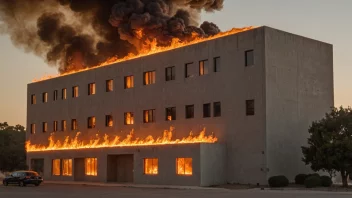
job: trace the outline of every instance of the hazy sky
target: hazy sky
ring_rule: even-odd
[[[334,45],[334,77],[335,99],[335,106],[343,105],[348,106],[352,106],[352,53],[351,47],[352,45],[352,14],[351,10],[352,6],[352,0],[225,0],[225,4],[224,8],[221,12],[209,13],[203,13],[201,20],[211,21],[217,24],[223,31],[234,27],[251,26],[260,26],[264,25],[330,43]],[[18,124],[25,125],[26,121],[26,103],[27,85],[32,79],[43,76],[45,74],[55,74],[57,70],[46,65],[44,61],[37,57],[13,46],[8,36],[4,35],[0,37],[0,88],[1,92],[0,103],[0,122],[6,121],[13,125]]]

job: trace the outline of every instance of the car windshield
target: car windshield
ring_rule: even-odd
[[[27,176],[38,176],[38,173],[34,172],[27,172]]]

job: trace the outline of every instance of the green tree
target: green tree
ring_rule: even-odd
[[[336,174],[336,172],[340,172],[342,178],[343,186],[348,187],[348,176],[352,166],[352,110],[350,107],[346,108],[341,107],[339,108],[332,108],[331,112],[326,114],[324,118],[318,121],[313,122],[309,130],[310,137],[308,139],[308,147],[302,147],[303,157],[303,161],[307,165],[309,164],[314,171],[326,171],[332,176]]]

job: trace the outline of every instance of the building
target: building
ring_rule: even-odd
[[[292,180],[296,174],[310,170],[302,162],[301,146],[306,144],[307,130],[311,122],[320,118],[334,105],[333,90],[333,64],[332,45],[264,26],[236,34],[148,56],[35,83],[28,84],[27,138],[33,144],[47,144],[50,135],[53,130],[56,138],[73,137],[77,131],[81,131],[81,138],[88,140],[98,133],[103,133],[124,136],[134,129],[135,135],[144,138],[149,135],[158,136],[171,126],[175,127],[174,137],[178,138],[187,137],[190,131],[197,133],[205,127],[208,134],[212,131],[219,140],[215,143],[201,143],[105,148],[28,152],[28,164],[31,169],[41,171],[46,180],[114,182],[131,182],[141,184],[192,185],[205,186],[232,182],[241,183],[266,184],[269,177],[275,175],[285,175]],[[179,165],[191,171],[176,172]],[[153,171],[145,170],[152,166]]]

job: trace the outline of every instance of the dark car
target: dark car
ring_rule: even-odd
[[[6,185],[13,184],[17,184],[20,186],[25,186],[28,184],[34,184],[35,186],[39,186],[43,181],[42,177],[36,172],[32,171],[15,171],[17,172],[13,172],[10,176],[3,179],[3,185],[8,186]]]

